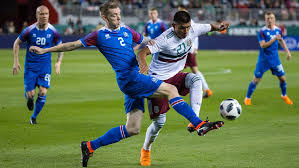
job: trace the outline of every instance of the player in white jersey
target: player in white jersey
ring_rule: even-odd
[[[196,74],[200,77],[202,81],[203,89],[205,93],[203,97],[203,98],[207,98],[211,96],[213,94],[207,83],[205,78],[201,72],[199,71],[196,59],[196,57],[198,49],[198,37],[196,37],[193,42],[193,47],[190,53],[188,54],[186,62],[185,68],[190,67],[192,73]],[[178,11],[184,11],[188,12],[187,8],[185,6],[181,5],[178,7]],[[194,24],[193,20],[191,20],[191,25]]]
[[[188,53],[192,50],[192,43],[196,37],[211,31],[220,31],[227,28],[231,24],[227,22],[221,23],[220,25],[212,24],[191,24],[190,15],[185,11],[180,11],[175,14],[173,27],[167,30],[155,39],[152,45],[149,45],[138,53],[138,59],[141,73],[149,73],[149,75],[172,85],[176,86],[180,95],[186,95],[190,92],[191,107],[195,113],[199,114],[202,98],[202,84],[200,78],[196,74],[190,73],[186,73],[180,72],[184,69]],[[148,102],[150,116],[153,121],[151,125],[148,127],[144,144],[141,153],[140,164],[143,166],[147,166],[151,165],[150,152],[151,146],[158,135],[166,120],[166,112],[170,109],[167,103],[167,99],[158,98],[150,98]],[[175,16],[183,13],[186,18],[183,22],[177,22]],[[146,56],[152,53],[152,60],[148,68],[146,62]]]

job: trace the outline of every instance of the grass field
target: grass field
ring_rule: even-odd
[[[226,121],[221,130],[211,132],[204,137],[199,137],[186,131],[187,121],[173,110],[168,111],[166,124],[152,148],[152,167],[160,168],[164,167],[179,168],[185,167],[226,168],[292,168],[299,167],[299,131],[298,127],[299,119],[299,53],[294,51],[292,61],[286,61],[284,52],[280,54],[286,72],[289,96],[294,101],[294,105],[290,106],[280,99],[280,92],[278,80],[267,71],[252,98],[253,106],[245,107],[242,102],[253,74],[257,57],[257,52],[200,51],[198,59],[200,68],[214,93],[210,99],[204,99],[200,115],[203,120],[208,116],[210,120],[221,120],[218,110],[220,102],[224,99],[232,97],[237,99],[242,105],[243,113],[236,121]],[[66,53],[63,62],[61,75],[52,74],[51,88],[48,92],[46,104],[38,119],[38,125],[29,125],[29,119],[32,113],[27,108],[24,96],[23,79],[23,70],[16,76],[12,76],[12,69],[13,61],[12,50],[0,50],[0,168],[71,168],[81,167],[79,142],[83,140],[92,140],[102,135],[111,128],[125,123],[124,98],[116,83],[114,73],[105,58],[95,50],[80,50]],[[125,167],[130,168],[139,167],[139,153],[143,143],[146,129],[151,122],[146,111],[143,121],[143,126],[140,135],[124,140],[119,143],[104,147],[97,150],[89,162],[89,167]],[[21,64],[23,68],[25,50],[20,53]],[[55,54],[53,60],[57,59]]]

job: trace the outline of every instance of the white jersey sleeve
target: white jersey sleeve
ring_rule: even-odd
[[[152,54],[153,54],[163,51],[164,47],[167,45],[166,40],[163,34],[161,34],[161,35],[155,38],[154,40],[154,44],[152,45],[147,45],[147,46],[149,49],[151,53]]]
[[[199,36],[203,34],[207,33],[211,31],[211,25],[209,24],[201,24],[195,23],[191,25],[193,26],[192,27],[194,31],[194,35],[197,36]]]

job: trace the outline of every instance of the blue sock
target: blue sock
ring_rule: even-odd
[[[105,146],[114,143],[118,142],[123,139],[130,137],[130,136],[126,129],[125,125],[122,125],[111,129],[102,136],[92,141],[90,141],[91,148],[94,150],[102,146]]]
[[[253,83],[255,82],[250,82],[247,93],[247,97],[246,95],[247,98],[251,98],[252,93],[255,91],[257,84]]]
[[[176,97],[170,100],[169,101],[169,102],[174,109],[180,114],[190,121],[194,127],[197,127],[202,121],[197,117],[195,113],[189,105],[180,97]]]
[[[31,117],[31,118],[35,118],[36,119],[43,107],[45,103],[46,99],[46,95],[44,96],[40,96],[40,94],[36,100],[36,102],[33,114]]]
[[[286,96],[286,92],[287,86],[286,82],[280,82],[280,84],[281,92],[282,96]]]

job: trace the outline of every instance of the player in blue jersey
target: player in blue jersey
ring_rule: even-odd
[[[32,46],[29,50],[42,55],[47,52],[58,52],[75,50],[75,49],[88,46],[96,46],[99,50],[106,58],[111,65],[116,74],[116,79],[119,87],[125,96],[125,109],[127,116],[126,124],[111,129],[102,136],[92,141],[81,141],[82,166],[86,167],[89,159],[95,150],[101,147],[118,142],[123,139],[139,134],[141,127],[142,119],[144,111],[144,97],[155,96],[159,97],[163,96],[168,98],[170,104],[176,111],[190,121],[195,127],[197,133],[200,137],[212,130],[219,128],[224,124],[223,121],[214,122],[204,121],[199,119],[191,108],[180,96],[175,86],[163,82],[155,78],[139,73],[139,68],[135,53],[132,47],[133,42],[139,44],[148,40],[143,40],[143,36],[127,26],[121,25],[121,18],[119,4],[117,1],[108,1],[100,7],[101,16],[106,24],[103,28],[91,33],[79,40],[72,42],[62,44],[62,45],[44,49],[34,46]],[[188,27],[182,26],[180,32],[183,34],[190,26]]]
[[[277,76],[280,82],[281,93],[281,97],[287,104],[292,105],[293,103],[287,95],[286,91],[287,89],[285,73],[282,65],[279,58],[278,53],[278,43],[283,47],[287,54],[287,60],[291,60],[291,54],[287,47],[285,42],[282,37],[281,29],[275,25],[275,15],[271,12],[267,12],[265,15],[265,19],[266,25],[259,31],[257,36],[259,43],[259,55],[256,66],[253,79],[249,85],[246,98],[244,100],[244,105],[251,105],[251,96],[264,73],[270,69],[272,72],[272,74]]]
[[[152,8],[148,11],[148,15],[150,19],[149,22],[148,20],[145,26],[144,36],[146,36],[150,38],[151,39],[153,39],[157,37],[161,34],[166,30],[168,29],[168,28],[167,24],[160,19],[158,17],[158,9],[156,8]],[[144,48],[145,46],[138,45],[134,47],[134,50],[141,49],[139,48]]]
[[[41,6],[36,9],[36,14],[37,22],[30,26],[24,29],[17,39],[15,40],[13,48],[14,58],[13,75],[16,75],[21,68],[19,61],[19,50],[21,42],[26,42],[27,44],[24,73],[24,87],[26,92],[25,96],[27,99],[27,106],[30,111],[34,109],[33,115],[31,116],[30,121],[31,124],[37,124],[36,119],[45,104],[47,91],[50,86],[51,74],[51,53],[47,53],[40,55],[34,53],[29,51],[30,46],[38,46],[42,48],[49,48],[55,45],[59,45],[61,42],[60,36],[58,32],[49,22],[49,9],[45,6]],[[57,75],[60,73],[60,67],[63,55],[63,53],[59,52],[57,62],[55,65]],[[36,86],[39,88],[39,91],[35,106],[34,105],[35,90]]]
[[[161,34],[166,30],[168,29],[168,27],[162,20],[158,18],[158,12],[157,8],[151,8],[148,13],[149,13],[149,16],[150,20],[146,23],[145,28],[145,30],[144,35],[150,37],[152,39],[156,38],[157,37]]]

